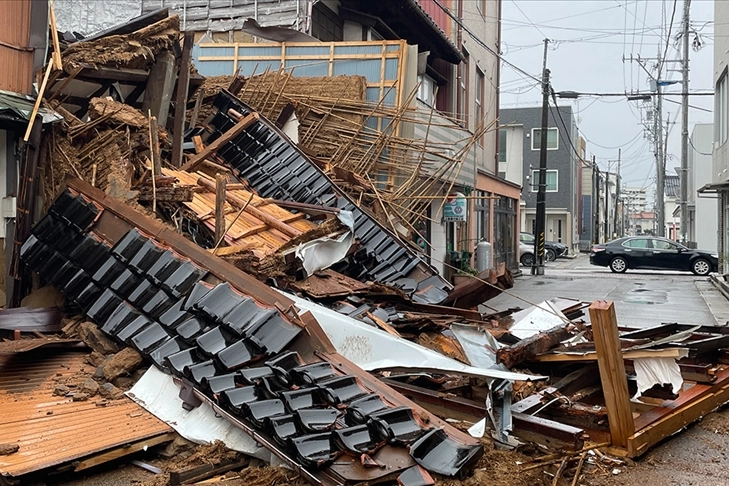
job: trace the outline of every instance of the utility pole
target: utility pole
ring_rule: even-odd
[[[605,242],[611,241],[610,234],[610,229],[609,224],[610,220],[609,213],[610,191],[609,189],[610,183],[610,177],[609,164],[608,169],[605,173],[605,198],[604,219],[605,217],[604,226],[604,236]]]
[[[549,79],[550,73],[546,66],[549,39],[544,39],[544,54],[542,78],[543,103],[542,108],[542,118],[540,144],[540,156],[539,179],[536,208],[536,232],[534,246],[534,259],[531,271],[532,275],[544,275],[544,252],[546,217],[546,181],[547,159],[548,105],[550,87],[550,83]]]
[[[656,198],[655,205],[657,232],[658,236],[665,237],[665,160],[663,150],[664,145],[662,131],[663,133],[662,110],[662,99],[660,83],[656,79],[656,101],[655,103],[656,109],[654,117],[655,123],[655,128],[654,132],[655,136],[654,141],[656,152]]]
[[[593,216],[594,221],[593,224],[593,244],[600,244],[600,188],[599,190],[600,178],[599,169],[596,163],[594,154],[592,157],[593,177],[593,203],[594,207]]]
[[[620,178],[621,158],[621,148],[619,148],[617,165],[616,186],[615,203],[614,218],[614,231],[617,235],[622,236],[618,231],[618,205],[620,198],[620,188],[621,182]]]
[[[680,240],[682,244],[687,244],[688,214],[688,109],[689,71],[689,18],[690,0],[684,0],[683,33],[682,85],[682,126],[681,149],[680,206]]]

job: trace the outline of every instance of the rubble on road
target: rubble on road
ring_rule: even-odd
[[[365,148],[373,139],[363,134],[366,87],[360,77],[300,78],[281,72],[250,78],[201,79],[189,63],[189,36],[180,44],[179,20],[161,11],[82,42],[64,45],[62,69],[54,72],[43,99],[63,120],[42,134],[41,178],[23,174],[24,195],[17,204],[32,215],[36,199],[42,199],[42,218],[20,224],[13,254],[18,304],[34,284],[49,285],[24,302],[49,303],[38,309],[7,309],[0,317],[0,404],[2,408],[0,474],[5,481],[23,480],[54,469],[82,470],[159,444],[160,456],[175,457],[185,439],[206,445],[184,460],[144,468],[158,472],[149,486],[199,481],[225,473],[226,484],[367,484],[385,481],[402,484],[549,484],[624,464],[649,448],[729,400],[729,331],[720,327],[671,323],[645,331],[619,328],[612,303],[557,298],[516,309],[483,311],[483,303],[514,286],[513,274],[503,264],[483,271],[456,287],[436,271],[412,242],[412,218],[397,211],[397,194],[381,194],[366,174],[374,160]],[[337,99],[312,96],[322,86],[341,95]],[[398,146],[397,136],[382,136],[380,149]],[[289,469],[261,467],[260,460],[286,465]]]

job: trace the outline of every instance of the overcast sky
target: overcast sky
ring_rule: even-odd
[[[676,34],[682,31],[683,0],[595,0],[589,1],[503,0],[502,29],[503,53],[506,60],[538,78],[541,74],[544,37],[550,39],[547,63],[554,91],[571,91],[595,93],[623,93],[649,90],[648,76],[638,63],[629,61],[630,57],[652,58],[645,67],[652,68],[659,51],[669,60],[679,60],[681,45],[676,43]],[[630,186],[646,186],[651,194],[654,189],[655,163],[652,144],[645,138],[640,102],[627,101],[625,97],[600,97],[586,96],[576,100],[558,100],[561,104],[571,104],[577,113],[579,131],[587,141],[587,155],[594,155],[602,170],[607,168],[609,162],[617,159],[618,147],[622,147],[622,173],[624,184]],[[690,91],[712,91],[713,53],[713,0],[692,0],[690,12],[692,29],[698,30],[702,47],[698,52],[690,49]],[[537,81],[505,65],[502,70],[502,108],[537,106],[541,104],[541,94]],[[673,167],[680,166],[681,105],[665,101],[663,113],[677,123],[671,126],[668,145],[667,171],[674,174]],[[713,123],[713,96],[696,96],[690,98],[690,104],[708,111],[693,108],[689,110],[689,135],[695,123]],[[670,72],[681,67],[679,63],[667,62],[661,78],[681,81],[680,72]],[[668,32],[675,3],[675,12],[669,41]],[[664,90],[680,92],[680,83]],[[680,96],[665,97],[680,103]],[[617,163],[612,162],[610,169],[615,172]]]

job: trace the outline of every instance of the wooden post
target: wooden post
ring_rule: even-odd
[[[193,172],[206,158],[218,151],[221,147],[241,133],[246,129],[254,124],[259,118],[258,113],[251,113],[242,119],[234,126],[209,145],[199,153],[194,156],[180,168],[184,171]]]
[[[152,162],[152,176],[158,176],[162,175],[161,168],[161,159],[159,139],[158,125],[156,117],[150,116],[149,120],[150,140],[150,158]]]
[[[202,89],[198,88],[197,94],[194,107],[191,116],[190,123],[190,127],[194,127],[198,125],[197,124],[202,103],[204,97],[204,93]]]
[[[173,128],[172,153],[172,165],[179,168],[182,164],[182,159],[185,121],[186,117],[186,109],[189,85],[191,52],[194,42],[194,32],[186,32],[184,38],[182,54],[180,65],[177,87]]]
[[[225,196],[230,203],[238,207],[245,208],[245,212],[254,216],[270,227],[279,231],[293,238],[304,233],[271,215],[262,211],[250,204],[245,200],[229,192]],[[201,176],[196,183],[201,186],[206,188],[211,191],[215,189],[217,198],[217,175],[215,187],[212,181]],[[216,226],[217,224],[217,212],[216,214]]]
[[[225,234],[225,225],[226,227],[224,207],[226,200],[226,190],[227,178],[225,174],[217,173],[216,175],[215,190],[216,199],[215,200],[215,243],[218,244]]]
[[[166,126],[170,103],[174,87],[176,60],[173,52],[167,51],[163,51],[158,55],[156,60],[150,71],[149,77],[146,86],[142,109],[143,113],[150,111],[159,120],[163,127]]]
[[[635,428],[630,402],[626,375],[620,343],[616,315],[613,301],[594,301],[589,309],[594,340],[597,354],[601,381],[605,402],[608,413],[609,426],[613,445],[625,448],[628,444],[628,438],[634,434]]]

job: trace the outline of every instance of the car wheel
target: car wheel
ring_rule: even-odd
[[[691,266],[691,271],[696,275],[700,276],[704,276],[708,275],[711,271],[711,263],[705,259],[699,258],[694,261]]]
[[[534,259],[533,255],[530,253],[526,253],[522,255],[521,254],[520,261],[523,266],[531,267],[533,265]]]
[[[555,251],[551,249],[546,249],[545,252],[545,260],[546,262],[550,262],[555,261],[557,256]]]
[[[612,272],[617,273],[625,273],[628,268],[628,264],[625,258],[619,256],[612,259],[610,263],[610,268]]]

